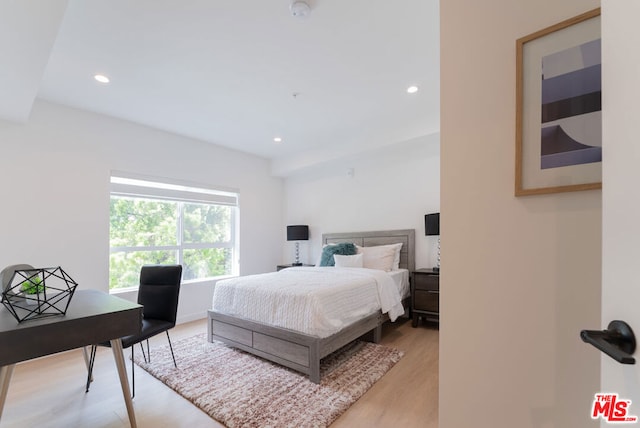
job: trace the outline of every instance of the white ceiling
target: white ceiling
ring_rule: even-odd
[[[113,116],[282,162],[308,153],[349,146],[358,150],[410,140],[439,131],[439,11],[438,0],[309,0],[312,10],[305,19],[293,18],[289,9],[290,0],[72,0],[22,1],[0,0],[0,54],[7,60],[0,63],[0,118],[27,121],[35,97],[48,101]],[[110,76],[111,84],[96,84],[92,76],[98,72]],[[418,85],[421,91],[412,95],[405,93],[408,85]],[[280,144],[273,143],[273,136],[283,137]]]

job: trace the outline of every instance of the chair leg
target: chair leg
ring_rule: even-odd
[[[169,334],[168,330],[167,329],[166,333],[170,348],[174,364],[174,367],[177,368],[177,366],[173,350]]]
[[[144,350],[144,346],[143,346],[142,342],[139,342],[139,346],[140,345],[143,357],[143,358],[146,364],[148,362],[147,359],[147,357]]]
[[[97,349],[97,345],[92,345],[91,348],[90,352],[88,365],[87,369],[88,371],[87,375],[86,388],[85,392],[87,393],[89,392],[90,384],[93,380],[92,375],[93,368],[94,366],[96,353]]]
[[[91,348],[88,344],[87,346],[82,347],[83,357],[88,373],[90,370],[90,352]],[[91,383],[93,381],[93,377],[91,376],[90,375],[90,379]],[[87,349],[89,346],[89,352]]]
[[[147,338],[146,343],[147,347],[148,361],[150,363],[151,363],[150,352],[149,344],[149,340]]]

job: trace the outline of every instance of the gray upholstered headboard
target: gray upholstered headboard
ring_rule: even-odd
[[[357,232],[327,233],[322,235],[322,245],[333,243],[350,242],[360,246],[372,246],[399,243],[403,244],[400,255],[400,268],[407,269],[411,271],[415,270],[415,229],[406,229],[404,230],[370,231],[366,232]]]

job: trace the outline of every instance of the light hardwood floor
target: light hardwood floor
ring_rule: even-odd
[[[13,375],[0,427],[41,428],[99,427],[116,428],[129,426],[111,349],[101,348],[98,352],[90,393],[85,394],[84,385],[86,370],[81,351],[77,350],[18,364]],[[405,355],[396,365],[345,413],[332,424],[331,428],[374,427],[409,427],[436,428],[438,424],[438,329],[422,323],[414,330],[409,320],[383,326],[382,343],[404,351]],[[138,427],[223,427],[203,412],[136,366],[136,395],[134,403]],[[201,320],[176,326],[171,332],[172,339],[176,340],[206,331],[206,320]],[[166,336],[161,335],[151,340],[152,354],[154,345],[166,344]],[[130,371],[130,350],[126,349],[124,354]]]

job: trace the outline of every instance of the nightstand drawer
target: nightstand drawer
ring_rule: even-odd
[[[434,312],[439,313],[439,291],[430,291],[416,290],[414,297],[414,310]]]
[[[415,290],[426,290],[439,291],[439,275],[433,275],[415,274],[413,278],[415,283]]]

